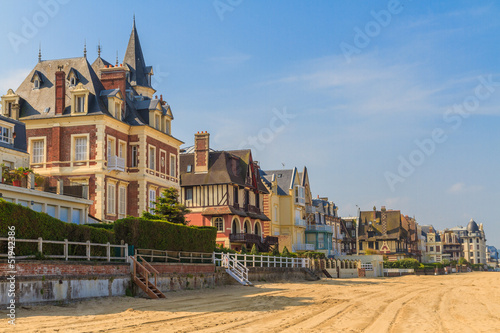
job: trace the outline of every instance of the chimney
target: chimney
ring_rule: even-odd
[[[194,169],[194,173],[208,173],[209,153],[209,138],[210,134],[205,131],[200,133],[195,134],[195,143],[194,164],[195,162]]]
[[[55,108],[55,112],[56,116],[57,114],[62,115],[65,109],[65,87],[66,89],[65,80],[65,73],[60,66],[60,70],[55,73],[55,100],[56,104]]]
[[[116,89],[120,89],[123,96],[125,96],[126,90],[126,71],[123,66],[119,67],[118,66],[114,67],[112,66],[101,69],[100,73],[101,75],[100,79],[103,86],[105,90]]]

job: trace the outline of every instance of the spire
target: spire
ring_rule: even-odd
[[[86,38],[84,41],[84,49],[83,54],[84,52],[84,57],[87,58],[86,42]]]
[[[99,58],[101,55],[101,45],[99,40],[97,48],[98,56]]]
[[[116,52],[116,61],[115,65],[118,66],[118,49]]]
[[[41,62],[41,41],[39,44],[38,62]]]
[[[123,61],[124,66],[126,63],[130,69],[130,82],[134,85],[142,86],[147,87],[151,87],[148,79],[148,75],[151,71],[151,67],[146,67],[144,58],[135,22],[135,14],[134,16],[133,23],[133,27]]]

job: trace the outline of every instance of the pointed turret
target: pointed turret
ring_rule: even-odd
[[[139,38],[137,31],[134,17],[133,27],[125,54],[123,63],[128,66],[128,68],[130,71],[130,83],[132,87],[136,88],[137,86],[151,89],[151,75],[153,74],[151,66],[146,66]],[[148,91],[147,95],[151,97],[154,93]]]

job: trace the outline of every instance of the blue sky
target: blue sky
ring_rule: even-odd
[[[415,217],[422,224],[431,224],[440,229],[467,224],[471,218],[484,223],[488,244],[500,247],[500,226],[495,213],[500,201],[498,176],[500,136],[495,135],[500,124],[500,20],[500,5],[492,1],[442,1],[438,2],[396,1],[271,1],[228,0],[212,1],[99,1],[43,0],[2,2],[0,88],[3,94],[9,88],[15,89],[36,63],[39,43],[44,59],[81,56],[86,38],[89,62],[95,60],[98,41],[103,45],[103,58],[113,63],[117,52],[121,63],[129,37],[134,12],[146,62],[154,67],[154,85],[171,106],[175,117],[172,127],[175,136],[192,145],[194,132],[205,130],[211,132],[211,146],[216,149],[252,148],[254,156],[265,170],[308,166],[313,195],[327,196],[337,204],[342,216],[355,214],[357,205],[366,210],[383,205]]]

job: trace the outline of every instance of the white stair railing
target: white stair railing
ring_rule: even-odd
[[[252,285],[248,279],[248,268],[241,264],[236,258],[232,258],[227,254],[222,254],[222,267],[226,268],[226,272],[227,272],[234,278],[239,282],[244,285]]]

